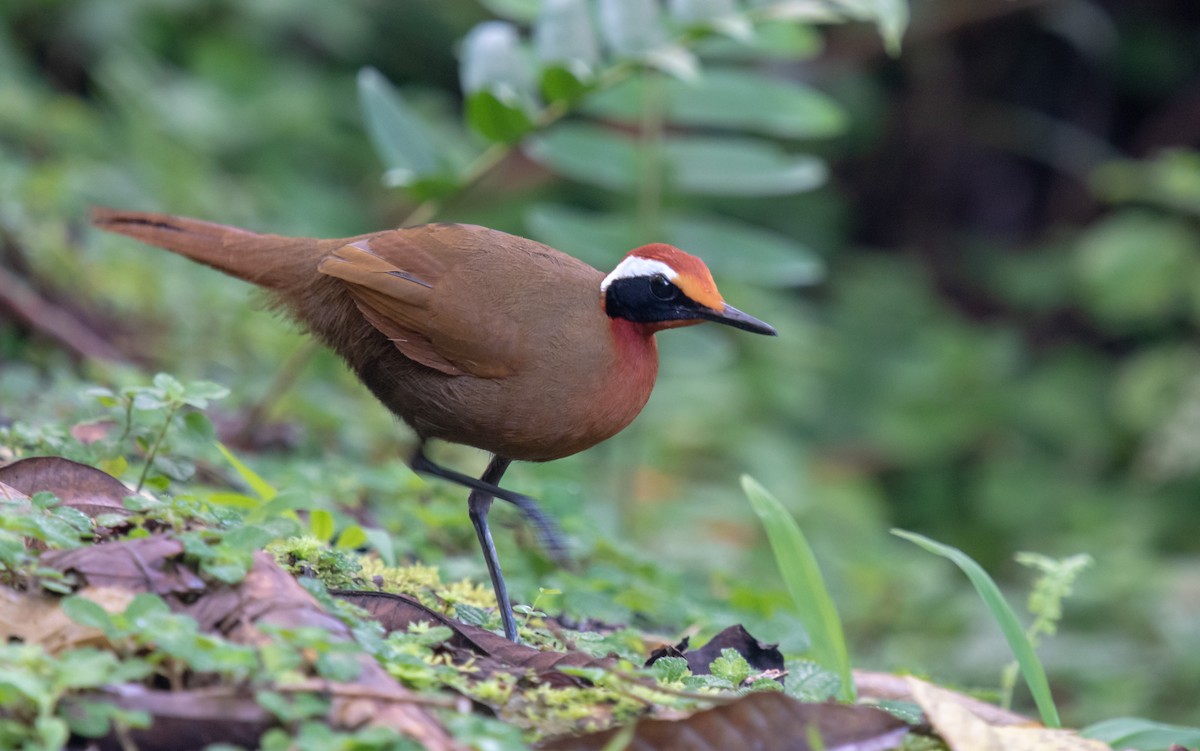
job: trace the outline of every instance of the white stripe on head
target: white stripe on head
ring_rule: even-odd
[[[676,279],[679,275],[672,267],[662,261],[632,255],[626,257],[602,282],[600,286],[601,293],[605,292],[612,282],[619,279],[649,277],[660,274],[670,280]]]

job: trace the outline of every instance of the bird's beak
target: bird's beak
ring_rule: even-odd
[[[701,317],[707,320],[727,325],[754,333],[772,336],[778,335],[776,329],[770,325],[727,304],[723,304],[722,310],[706,310],[702,313]]]

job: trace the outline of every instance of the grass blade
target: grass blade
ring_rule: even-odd
[[[956,564],[967,576],[999,625],[1020,667],[1021,672],[1037,705],[1044,725],[1054,729],[1062,726],[1049,686],[1044,669],[1015,613],[1004,598],[996,584],[981,566],[960,550],[915,533],[893,528],[892,533]]]
[[[256,495],[264,502],[270,502],[277,494],[277,490],[236,457],[229,449],[219,442],[214,442],[217,448],[223,456],[233,467],[242,480],[247,483]]]
[[[815,662],[840,677],[839,699],[850,702],[855,700],[855,691],[845,639],[839,615],[826,587],[815,556],[795,519],[774,496],[750,476],[744,474],[740,480],[745,493],[764,526],[784,582],[799,611],[801,621],[810,636],[812,657]]]

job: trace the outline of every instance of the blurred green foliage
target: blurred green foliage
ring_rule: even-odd
[[[281,234],[347,235],[417,219],[469,221],[536,237],[605,268],[636,243],[665,238],[708,259],[727,299],[778,326],[776,342],[698,328],[662,336],[663,375],[644,416],[626,433],[578,458],[512,470],[511,485],[540,498],[576,540],[586,571],[552,571],[511,514],[497,513],[498,542],[517,600],[531,602],[539,585],[563,590],[562,608],[575,616],[712,629],[740,620],[794,652],[803,647],[765,541],[734,479],[750,472],[798,515],[829,579],[860,666],[914,669],[980,686],[996,686],[1006,649],[956,574],[885,534],[895,524],[953,543],[1020,592],[1031,580],[1011,559],[1016,550],[1095,557],[1042,654],[1067,725],[1128,713],[1192,722],[1200,675],[1200,352],[1194,344],[1200,306],[1200,156],[1184,148],[1127,159],[1113,146],[1083,168],[1090,210],[1034,224],[1023,237],[978,230],[953,235],[952,254],[972,286],[965,302],[920,247],[872,242],[870,226],[937,226],[963,196],[939,193],[928,218],[907,204],[869,211],[862,183],[892,182],[921,194],[919,159],[900,153],[895,168],[856,178],[854,166],[889,147],[897,71],[852,51],[863,38],[843,36],[842,66],[820,68],[824,31],[803,19],[765,23],[752,3],[673,3],[651,22],[595,17],[587,34],[565,2],[545,32],[531,0],[423,3],[131,0],[9,0],[0,7],[0,267],[137,360],[230,387],[233,406],[257,403],[302,339],[251,303],[247,287],[160,252],[84,229],[91,203],[182,213]],[[319,354],[271,411],[286,449],[253,457],[254,470],[301,507],[325,507],[342,530],[352,508],[397,535],[397,554],[441,565],[444,579],[484,575],[457,492],[423,485],[401,465],[402,431],[330,355]],[[0,419],[25,432],[22,445],[69,440],[54,428],[95,414],[79,384],[144,385],[137,367],[76,359],[16,315],[0,317]],[[1187,85],[1198,46],[1181,30],[1143,17],[1113,33],[1111,86],[1127,99],[1164,101]],[[1045,122],[985,117],[1021,157],[1053,162],[1050,137],[1014,144]],[[936,43],[918,37],[902,53],[937,73]],[[1013,28],[1001,26],[986,39],[968,36],[983,61]],[[483,456],[443,446],[448,461],[481,469]],[[1068,30],[1080,19],[1046,13],[1027,23]],[[1043,76],[1054,76],[1050,53],[1024,59]],[[697,8],[737,6],[745,13],[690,16]],[[610,13],[634,13],[639,3],[611,3]],[[915,153],[937,167],[939,151]]]

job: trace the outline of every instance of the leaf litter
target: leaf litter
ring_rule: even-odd
[[[84,718],[100,702],[111,710],[148,714],[140,727],[113,722],[98,747],[171,751],[221,742],[253,747],[271,730],[314,719],[340,731],[382,728],[435,750],[467,747],[449,730],[465,713],[496,718],[524,729],[544,750],[627,748],[635,750],[773,748],[867,751],[897,747],[913,727],[893,714],[871,706],[799,701],[781,691],[789,676],[777,646],[758,641],[740,624],[727,629],[694,650],[687,639],[646,649],[635,668],[625,647],[628,628],[576,632],[547,617],[535,645],[516,644],[468,620],[480,619],[471,605],[459,605],[458,619],[415,596],[376,589],[326,589],[313,579],[300,580],[267,552],[249,552],[234,573],[213,562],[220,535],[200,536],[196,529],[145,526],[129,537],[95,536],[94,544],[39,552],[39,571],[59,574],[76,592],[67,600],[38,588],[36,579],[8,578],[0,593],[0,633],[7,641],[39,646],[54,656],[87,649],[109,649],[129,661],[146,660],[139,679],[118,681],[63,697],[62,712]],[[0,467],[0,501],[20,504],[45,491],[93,519],[124,512],[130,489],[102,471],[55,457],[39,457]],[[1032,726],[996,728],[945,689],[907,684],[932,726],[951,749],[1094,749],[1075,735]],[[378,587],[386,577],[370,578]]]

